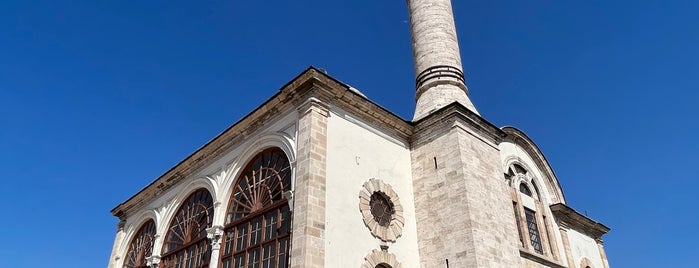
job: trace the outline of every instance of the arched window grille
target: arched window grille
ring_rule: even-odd
[[[154,236],[156,232],[155,224],[153,220],[149,220],[144,223],[131,241],[129,248],[125,256],[124,268],[146,268],[147,266],[146,258],[151,256],[154,240]]]
[[[225,233],[221,259],[221,267],[228,268],[260,268],[275,268],[288,267],[288,256],[290,244],[290,211],[288,202],[284,198],[284,193],[290,190],[291,176],[291,169],[287,156],[279,148],[272,148],[263,151],[255,156],[247,165],[236,181],[230,199],[226,217]]]
[[[166,268],[178,268],[182,267],[193,268],[203,268],[209,266],[211,252],[207,237],[206,229],[212,226],[213,214],[213,200],[211,195],[206,189],[199,189],[188,197],[183,203],[172,220],[164,241],[163,252],[163,256],[161,262],[161,267]]]

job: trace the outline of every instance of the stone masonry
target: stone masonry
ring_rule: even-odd
[[[413,178],[421,267],[443,267],[448,259],[451,267],[521,267],[518,251],[518,241],[514,224],[514,217],[509,199],[509,190],[503,179],[499,160],[499,151],[496,145],[501,134],[499,130],[458,104],[447,107],[427,117],[417,125],[412,147]]]
[[[298,148],[296,182],[294,197],[293,237],[291,251],[290,267],[294,268],[309,267],[324,267],[325,212],[326,166],[327,142],[327,118],[329,114],[328,108],[321,102],[314,98],[309,98],[305,103],[301,104],[298,110],[300,114],[298,136]]]
[[[468,91],[465,83],[451,4],[451,0],[407,0],[408,5],[412,39],[413,56],[415,68],[416,82],[416,109],[413,120],[417,121],[433,111],[454,102],[459,102],[473,112],[478,113],[474,106],[467,96]]]

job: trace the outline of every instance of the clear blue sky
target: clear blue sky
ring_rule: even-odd
[[[106,267],[118,221],[108,212],[275,93],[285,83],[311,64],[328,70],[329,74],[363,91],[368,97],[406,119],[413,117],[413,74],[405,0],[189,1],[140,0],[108,1],[33,1],[5,0],[0,3],[0,203],[3,208],[0,224],[0,267]],[[699,228],[697,164],[699,148],[696,137],[699,130],[699,1],[666,1],[454,1],[454,5],[464,67],[473,102],[485,118],[497,125],[514,125],[528,133],[546,154],[563,185],[569,205],[612,227],[605,244],[612,267],[697,267]]]

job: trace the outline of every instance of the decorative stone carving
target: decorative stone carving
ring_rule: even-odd
[[[220,249],[221,238],[223,234],[224,230],[223,226],[219,226],[217,225],[206,229],[207,234],[207,238],[211,241],[212,249],[216,250]]]
[[[377,250],[375,249],[365,257],[365,261],[361,266],[361,268],[376,268],[377,266],[382,267],[387,266],[393,268],[402,268],[401,264],[397,260],[395,254],[389,253],[385,250]],[[383,265],[385,266],[378,266]]]
[[[153,268],[157,268],[159,264],[161,259],[159,255],[153,255],[146,258],[146,265],[149,267]]]
[[[403,208],[397,195],[391,186],[380,180],[373,178],[363,184],[363,188],[359,193],[359,208],[365,224],[372,234],[383,241],[394,241],[401,235],[404,224],[403,212]]]

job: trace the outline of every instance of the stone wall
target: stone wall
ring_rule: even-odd
[[[500,134],[499,130],[461,106],[455,105],[431,116],[417,125],[413,142],[412,154],[415,203],[421,261],[421,267],[445,267],[447,259],[451,267],[521,267],[518,250],[518,243],[509,191],[501,171],[499,152],[496,145]]]

